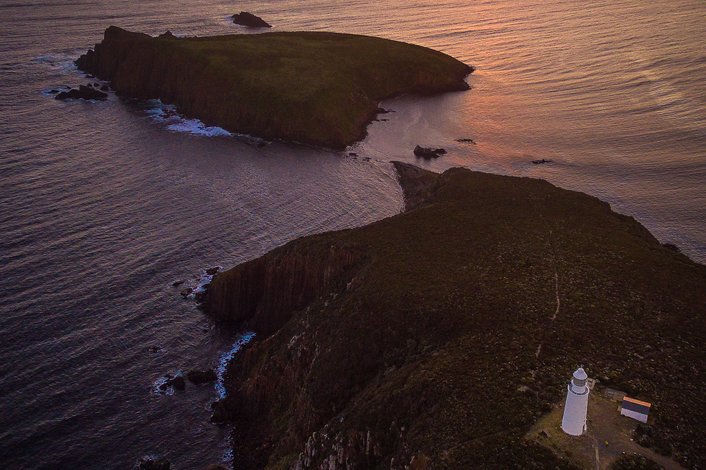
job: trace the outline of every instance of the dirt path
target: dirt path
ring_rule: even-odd
[[[560,293],[559,278],[556,259],[556,254],[553,241],[553,233],[550,229],[549,234],[549,243],[552,262],[552,266],[554,271],[555,289],[555,298],[556,304],[555,309],[553,314],[550,318],[550,322],[554,322],[559,314],[561,307]],[[543,340],[538,346],[535,353],[535,358],[539,358],[543,344]],[[532,372],[533,377],[536,372],[536,370]]]

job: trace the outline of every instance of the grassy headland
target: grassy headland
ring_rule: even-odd
[[[106,31],[103,41],[77,60],[78,67],[110,82],[118,93],[137,98],[158,98],[167,103],[176,104],[181,113],[233,131],[273,139],[281,139],[336,148],[344,147],[364,137],[367,126],[375,116],[379,101],[397,95],[409,93],[428,94],[468,89],[465,78],[474,69],[447,55],[423,47],[373,37],[319,32],[290,32],[193,38],[177,38],[169,34],[153,37],[111,26]]]
[[[654,433],[670,446],[676,460],[687,466],[706,466],[706,442],[701,435],[706,416],[704,353],[706,338],[706,267],[666,248],[634,219],[614,213],[607,204],[585,194],[564,190],[540,180],[493,175],[455,168],[439,176],[399,163],[402,186],[415,209],[364,227],[302,238],[215,277],[204,308],[217,319],[260,333],[229,368],[227,408],[237,424],[236,452],[239,468],[318,468],[325,460],[333,468],[552,468],[570,465],[524,436],[534,423],[564,397],[571,372],[580,364],[604,384],[653,403]]]

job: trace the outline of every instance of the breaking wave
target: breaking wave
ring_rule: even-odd
[[[155,122],[163,125],[168,130],[172,132],[185,133],[198,136],[209,137],[232,137],[234,134],[220,127],[214,126],[208,126],[198,119],[190,119],[183,116],[178,113],[176,106],[162,103],[160,99],[147,100],[146,114]]]
[[[241,335],[234,343],[231,348],[220,356],[218,366],[216,370],[217,376],[217,380],[215,386],[216,392],[220,400],[226,397],[227,393],[224,383],[224,376],[228,365],[235,355],[242,347],[250,342],[255,336],[255,332],[246,332]]]

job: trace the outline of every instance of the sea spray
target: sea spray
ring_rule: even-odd
[[[198,119],[189,119],[179,114],[177,110],[176,106],[162,103],[160,99],[151,99],[146,102],[146,114],[155,122],[165,125],[166,129],[172,132],[184,133],[206,137],[233,137],[232,133],[220,127],[214,126],[208,126]]]
[[[241,335],[233,344],[231,348],[220,356],[218,366],[216,370],[217,378],[215,386],[216,392],[218,396],[218,399],[223,399],[226,397],[227,393],[224,383],[224,376],[228,365],[235,355],[241,348],[252,340],[255,336],[255,332],[246,332]]]
[[[209,275],[209,270],[205,270],[202,274],[198,282],[194,288],[193,293],[191,296],[192,298],[195,297],[195,294],[204,293],[206,289],[206,287],[210,284],[214,277],[215,273]],[[223,268],[221,266],[217,266],[217,272]]]
[[[222,463],[228,467],[226,468],[233,469],[234,467],[234,452],[232,447],[228,447],[224,452],[222,458]]]
[[[200,275],[194,277],[194,279],[188,281],[184,280],[176,280],[170,283],[172,287],[176,287],[183,286],[182,295],[187,299],[201,301],[199,295],[205,293],[208,286],[211,282],[216,273],[222,270],[222,266],[218,266],[208,269],[202,270]]]

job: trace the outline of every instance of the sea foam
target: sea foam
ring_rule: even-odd
[[[207,126],[201,121],[197,119],[190,119],[183,116],[178,113],[176,106],[162,103],[160,99],[147,100],[146,113],[153,121],[164,125],[166,129],[172,132],[185,133],[198,136],[209,137],[232,137],[234,134],[220,127],[214,126]]]
[[[182,371],[178,369],[174,375],[170,374],[165,375],[160,377],[153,382],[151,390],[152,393],[158,395],[174,395],[175,391],[173,386],[167,385],[170,380],[176,377],[183,377],[184,375]]]
[[[216,370],[217,378],[215,388],[219,399],[223,399],[226,397],[227,393],[224,383],[224,376],[228,365],[235,355],[241,348],[252,340],[255,336],[255,332],[246,332],[241,335],[233,344],[231,348],[220,356],[218,366]]]

